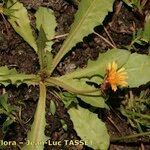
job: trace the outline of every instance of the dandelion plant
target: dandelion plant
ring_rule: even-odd
[[[36,75],[19,73],[14,69],[9,70],[6,66],[0,67],[0,83],[6,86],[10,84],[18,85],[24,83],[31,85],[38,85],[40,90],[39,99],[33,122],[31,129],[28,133],[27,139],[34,144],[24,145],[23,150],[43,150],[44,146],[51,137],[46,137],[44,132],[46,124],[45,114],[46,100],[46,91],[47,87],[55,87],[60,98],[62,97],[62,89],[71,95],[75,98],[77,97],[94,107],[101,108],[108,108],[105,102],[109,96],[104,95],[101,88],[104,83],[109,85],[114,92],[119,88],[130,88],[139,87],[140,85],[147,84],[150,80],[150,60],[149,56],[135,53],[132,54],[128,51],[124,49],[109,49],[106,53],[100,54],[96,61],[89,60],[86,68],[79,68],[74,71],[61,76],[53,76],[53,72],[58,64],[78,42],[82,42],[84,37],[90,34],[94,31],[94,27],[102,24],[108,13],[113,11],[114,0],[83,0],[79,3],[77,12],[69,33],[59,52],[58,52],[54,58],[51,53],[53,41],[51,40],[55,35],[55,29],[57,25],[53,11],[47,8],[41,7],[38,9],[35,15],[36,19],[36,25],[38,32],[37,39],[33,36],[27,11],[25,7],[17,0],[9,0],[5,3],[8,8],[11,4],[14,11],[8,20],[16,32],[34,49],[38,56],[40,65],[40,71]],[[76,106],[68,107],[68,112],[79,137],[83,140],[87,141],[87,145],[93,149],[108,150],[110,138],[105,124],[96,114],[89,110],[81,107],[78,103]],[[39,147],[38,143],[40,142],[44,142]],[[141,74],[143,77],[141,80]]]

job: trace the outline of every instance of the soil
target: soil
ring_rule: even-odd
[[[16,114],[17,121],[10,126],[5,134],[2,131],[2,125],[5,119],[5,116],[0,116],[0,139],[8,141],[25,141],[25,139],[32,123],[38,99],[39,89],[35,86],[28,86],[23,84],[18,87],[11,85],[4,87],[3,84],[0,88],[1,94],[4,89],[7,91],[9,98],[9,103],[18,108],[18,112]],[[18,72],[29,74],[36,74],[39,70],[39,64],[37,55],[31,47],[18,35],[16,33],[8,22],[0,14],[0,66],[4,66],[6,65],[10,68],[16,68]],[[119,48],[124,48],[131,43],[133,33],[144,26],[144,22],[145,14],[150,7],[150,1],[148,1],[142,15],[136,10],[130,9],[127,5],[120,1],[116,0],[113,13],[109,14],[104,22],[104,26],[97,26],[94,30],[110,42],[109,35],[112,39],[113,45]],[[84,38],[83,42],[78,44],[73,49],[59,64],[53,75],[62,75],[79,67],[86,67],[87,61],[90,59],[95,61],[99,54],[104,52],[113,47],[95,34],[93,33]],[[46,135],[51,137],[51,140],[57,140],[64,141],[64,139],[80,139],[73,128],[73,125],[63,103],[51,93],[51,89],[48,89],[47,94],[47,101],[46,116],[47,124],[45,132]],[[28,0],[24,1],[20,0],[22,2],[29,12],[33,28],[35,28],[35,19],[33,15],[39,6],[43,6],[54,10],[58,25],[56,29],[56,35],[62,35],[68,33],[70,29],[70,25],[73,23],[74,17],[78,7],[72,2],[68,0],[38,0],[34,1]],[[132,134],[136,132],[127,122],[127,120],[119,113],[115,104],[111,104],[112,108],[110,111],[102,110],[96,110],[96,111],[106,124],[109,132],[111,136],[120,136]],[[112,150],[144,150],[150,150],[150,141],[146,138],[141,138],[132,141],[119,143],[115,142],[112,142],[109,149]],[[91,148],[84,146],[49,146],[45,145],[45,150],[87,150]],[[55,56],[66,37],[64,37],[54,40],[54,43],[52,52]],[[48,111],[50,103],[53,100],[58,108],[54,116]],[[148,46],[144,47],[137,47],[137,52],[140,53],[148,54]],[[7,146],[6,150],[19,150],[21,145],[18,144],[16,147]],[[64,130],[60,120],[64,120],[68,127],[67,131]],[[79,102],[83,105],[85,103]],[[121,93],[117,93],[117,96]]]

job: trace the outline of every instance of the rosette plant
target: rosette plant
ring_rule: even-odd
[[[46,137],[44,131],[45,131],[46,121],[45,116],[46,112],[45,107],[47,87],[55,87],[60,99],[66,95],[62,96],[63,90],[69,94],[74,95],[74,99],[77,97],[86,103],[90,104],[92,107],[101,108],[109,108],[105,103],[109,96],[104,94],[101,90],[102,85],[111,87],[114,92],[119,88],[130,88],[139,87],[140,85],[147,84],[150,80],[150,56],[129,52],[128,50],[115,48],[111,49],[104,53],[100,54],[96,61],[89,60],[86,68],[80,68],[61,76],[53,76],[53,73],[58,64],[72,49],[78,42],[82,42],[83,38],[93,32],[95,27],[102,24],[109,11],[112,12],[114,0],[83,0],[79,3],[77,12],[69,33],[61,48],[54,58],[51,52],[53,41],[52,39],[55,37],[55,29],[57,25],[53,11],[47,8],[39,7],[35,14],[36,20],[36,27],[38,31],[38,37],[36,38],[33,36],[27,11],[23,4],[15,0],[6,0],[4,5],[5,9],[10,8],[14,10],[8,18],[8,20],[14,29],[33,49],[38,55],[40,67],[38,74],[29,74],[19,73],[14,69],[10,69],[6,66],[0,67],[0,83],[6,86],[10,84],[13,84],[17,86],[23,83],[30,85],[35,85],[39,86],[39,98],[35,114],[33,123],[27,137],[26,138],[36,144],[32,145],[24,145],[23,150],[40,150],[44,149],[44,144],[38,145],[37,143],[42,141],[46,142],[51,137]],[[70,105],[66,104],[67,109],[74,126],[74,128],[81,139],[88,142],[88,146],[94,149],[106,150],[109,146],[110,138],[104,123],[97,115],[89,110],[82,107],[78,104],[74,105]]]

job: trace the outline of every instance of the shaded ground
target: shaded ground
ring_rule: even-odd
[[[85,67],[88,59],[94,60],[98,57],[99,53],[105,52],[105,51],[113,46],[123,48],[128,45],[129,45],[132,39],[132,33],[144,26],[144,14],[143,16],[136,11],[133,11],[121,2],[117,1],[114,6],[114,12],[110,14],[104,22],[104,27],[100,26],[95,28],[95,31],[112,43],[111,45],[100,37],[94,33],[85,38],[83,43],[79,43],[74,49],[71,53],[69,53],[59,65],[55,71],[54,75],[62,75],[79,67]],[[37,56],[31,47],[18,36],[6,20],[4,20],[0,15],[0,66],[6,65],[10,68],[16,68],[19,72],[30,73],[37,73],[39,69],[39,65]],[[19,110],[17,115],[18,121],[12,124],[5,135],[3,134],[0,128],[0,139],[8,140],[23,141],[25,140],[27,132],[32,122],[38,98],[38,87],[23,85],[16,87],[11,85],[5,88],[9,95],[9,100],[10,104],[17,106]],[[47,93],[47,112],[46,116],[48,124],[45,131],[46,135],[51,137],[52,140],[57,140],[64,141],[64,139],[79,139],[76,133],[73,129],[73,125],[62,102],[58,99],[51,93],[51,89],[49,89]],[[28,10],[31,16],[33,29],[34,27],[34,19],[33,15],[39,6],[43,6],[51,8],[55,11],[55,15],[57,19],[58,25],[56,29],[57,35],[62,35],[69,32],[70,26],[72,24],[74,17],[73,17],[78,7],[72,3],[68,1],[62,0],[39,0],[35,1],[27,0],[26,1],[20,0]],[[105,121],[108,128],[110,134],[113,135],[118,136],[131,134],[135,132],[127,123],[126,119],[121,116],[112,106],[112,110],[108,112],[104,111],[103,113],[99,110],[96,111],[99,115]],[[143,150],[142,147],[146,150],[150,149],[149,141],[146,139],[141,139],[130,142],[124,143],[112,143],[109,150]],[[68,146],[62,145],[61,147],[57,146],[45,146],[45,150],[81,150],[88,149],[90,148],[79,146]],[[65,37],[55,40],[52,53],[55,55],[59,50],[65,38]],[[49,111],[49,104],[52,99],[56,103],[57,109],[56,113],[53,117]],[[148,54],[147,47],[138,47],[138,52]],[[68,127],[68,129],[66,132],[63,128],[60,120],[64,120]],[[15,147],[9,147],[5,150],[18,150],[20,146]],[[0,119],[0,125],[1,127],[5,118],[2,116]],[[4,87],[1,85],[1,94]],[[150,7],[150,4],[145,5]],[[145,13],[148,7],[145,9]]]

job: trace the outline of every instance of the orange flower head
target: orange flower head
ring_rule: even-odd
[[[106,72],[106,77],[105,82],[110,85],[113,91],[116,91],[118,86],[124,87],[128,85],[128,84],[125,80],[128,78],[127,73],[126,71],[125,73],[125,68],[120,68],[118,71],[118,67],[116,63],[117,62],[112,61],[114,62],[108,64]]]

